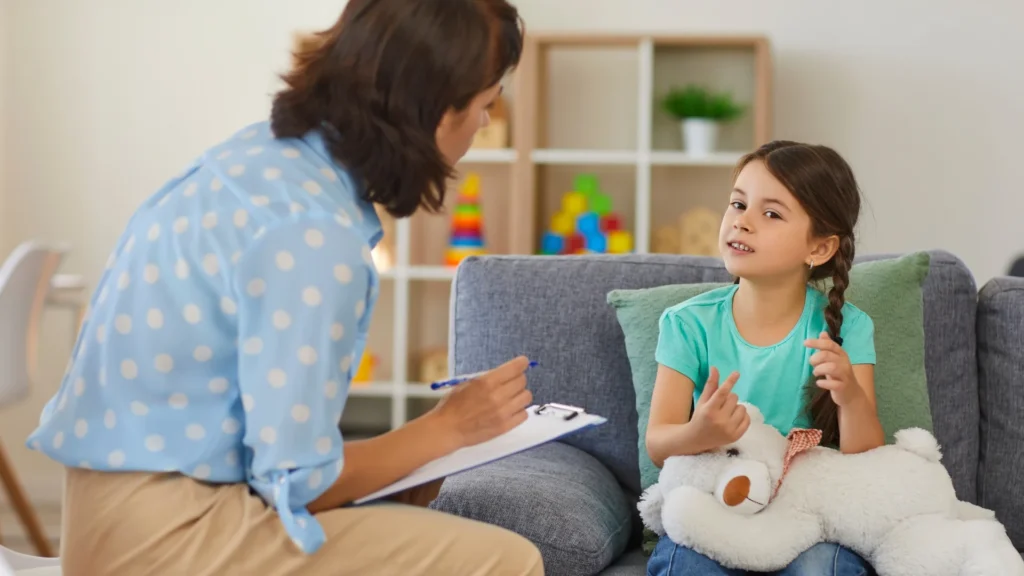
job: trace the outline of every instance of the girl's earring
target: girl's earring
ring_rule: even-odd
[[[814,262],[812,259],[809,264],[809,270],[813,270],[814,266]]]

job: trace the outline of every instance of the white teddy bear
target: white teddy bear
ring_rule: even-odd
[[[707,556],[729,568],[762,571],[780,570],[792,562],[801,552],[822,541],[835,542],[858,553],[872,564],[879,576],[1024,576],[1024,562],[991,511],[957,500],[949,474],[940,462],[941,452],[933,435],[917,427],[897,432],[896,443],[851,456],[819,446],[820,430],[793,430],[788,439],[766,423],[758,408],[744,403],[752,423],[740,440],[711,453],[667,458],[657,482],[645,491],[638,506],[644,524],[651,530]]]

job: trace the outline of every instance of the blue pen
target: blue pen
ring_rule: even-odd
[[[431,390],[437,390],[457,385],[464,382],[471,380],[489,372],[487,371],[484,371],[465,375],[456,376],[450,379],[431,383]],[[527,370],[538,365],[537,361],[530,361],[527,367]]]

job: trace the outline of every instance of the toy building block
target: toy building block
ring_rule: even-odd
[[[608,214],[601,217],[600,227],[601,231],[607,233],[621,230],[621,223],[618,215]]]
[[[461,187],[452,218],[449,245],[446,253],[445,262],[447,266],[456,266],[464,259],[470,256],[486,254],[482,228],[482,212],[479,205],[480,183],[480,178],[478,174],[470,173]]]
[[[597,177],[591,174],[580,174],[573,180],[573,189],[562,196],[559,209],[552,217],[550,227],[544,234],[541,240],[540,254],[557,255],[594,253],[627,253],[633,251],[633,238],[631,233],[622,229],[622,218],[613,211],[611,198],[601,191]]]
[[[598,178],[592,174],[580,174],[574,180],[574,190],[588,196],[598,193],[600,189]]]
[[[615,254],[622,254],[631,252],[633,249],[633,241],[632,234],[626,231],[620,231],[622,230],[609,233],[608,238],[608,252]]]
[[[577,216],[587,210],[588,200],[587,196],[580,192],[571,192],[563,195],[562,206],[562,212],[571,217]]]
[[[351,383],[354,385],[364,385],[370,383],[373,379],[374,371],[380,359],[368,349],[365,349],[361,357],[357,369],[352,378]]]
[[[604,216],[610,214],[612,205],[610,197],[604,194],[597,193],[592,196],[590,206],[592,211],[599,215]]]

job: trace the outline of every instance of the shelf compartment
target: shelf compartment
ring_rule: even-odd
[[[394,332],[395,298],[395,287],[394,282],[382,280],[380,284],[380,293],[370,322],[370,326],[367,336],[367,344],[363,355],[370,354],[375,358],[375,363],[372,373],[372,382],[387,382],[393,380],[392,347],[395,336]],[[359,386],[360,382],[352,385]]]
[[[767,49],[758,39],[751,39],[748,45],[727,44],[717,45],[682,45],[671,43],[655,43],[653,61],[653,98],[651,144],[653,150],[677,151],[682,149],[682,136],[680,122],[664,111],[660,100],[674,87],[682,88],[690,84],[700,85],[716,92],[729,92],[736,102],[744,106],[744,113],[733,121],[722,123],[719,129],[718,145],[719,150],[752,150],[766,138],[764,125],[769,111],[764,110],[769,79],[762,63]]]
[[[510,198],[510,166],[481,165],[470,168],[461,168],[457,179],[450,183],[445,200],[444,212],[432,214],[421,211],[410,218],[410,239],[409,252],[410,276],[438,279],[448,276],[439,268],[455,268],[446,264],[446,255],[451,239],[453,226],[462,189],[470,177],[479,177],[480,189],[477,201],[482,218],[480,223],[485,253],[503,253],[508,247],[507,235],[510,223],[507,214]]]
[[[431,381],[438,378],[425,377],[425,373],[440,372],[447,373],[450,284],[433,281],[415,280],[409,284],[409,306],[407,338],[408,344],[406,382],[416,382]],[[425,363],[431,363],[435,368],[424,371]],[[411,391],[408,385],[406,391]]]
[[[535,145],[539,148],[605,150],[636,150],[638,146],[636,109],[639,97],[638,82],[640,63],[637,41],[619,46],[612,46],[597,42],[593,45],[569,45],[558,42],[546,43],[542,42],[538,62],[539,99],[535,118],[538,140]]]
[[[632,236],[631,243],[635,248],[636,167],[607,165],[601,166],[545,165],[537,169],[538,196],[537,200],[539,209],[534,238],[538,250],[546,253],[543,239],[546,233],[552,231],[557,232],[553,219],[557,215],[564,218],[568,193],[575,192],[577,178],[583,176],[592,176],[597,179],[598,192],[610,201],[610,213],[614,215],[618,221],[617,229],[628,232]],[[575,234],[578,230],[579,222],[571,217],[566,221],[562,222],[562,226],[570,226]],[[603,249],[598,248],[597,252],[608,252],[612,248],[606,245]]]
[[[373,437],[385,432],[390,428],[389,421],[391,398],[387,396],[375,397],[353,395],[349,397],[339,420],[339,426],[346,441],[359,438]]]
[[[655,253],[687,254],[717,256],[717,239],[722,217],[727,206],[732,183],[732,167],[684,166],[660,166],[652,168],[650,252]],[[682,226],[684,213],[688,215],[686,229]]]

